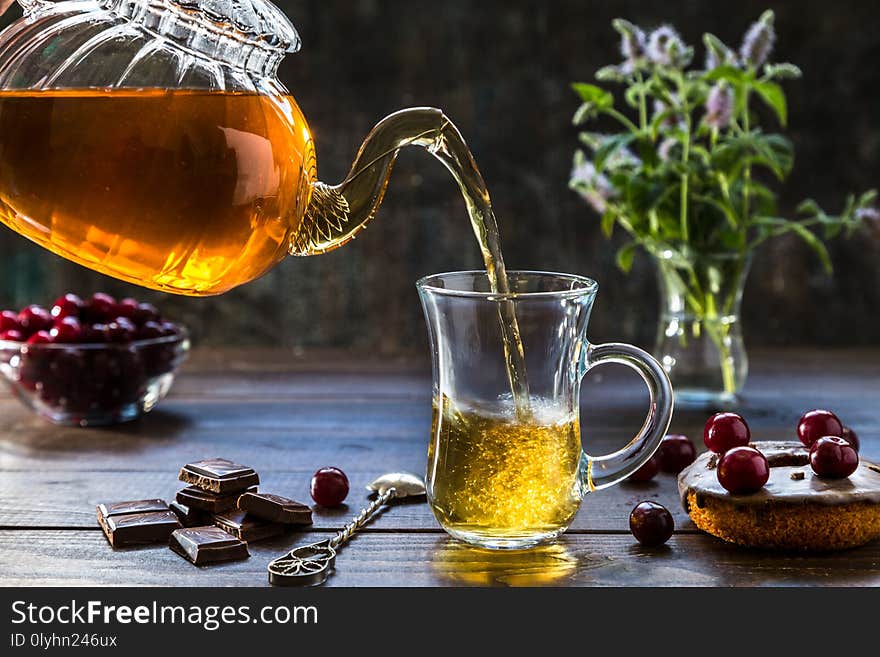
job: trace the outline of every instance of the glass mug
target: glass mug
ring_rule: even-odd
[[[453,537],[478,547],[515,549],[531,547],[554,539],[569,527],[585,495],[622,481],[651,458],[670,425],[674,394],[664,368],[644,350],[625,344],[590,345],[585,334],[598,286],[593,280],[573,275],[522,271],[508,273],[511,294],[503,295],[491,293],[485,271],[471,271],[432,275],[416,283],[428,325],[433,367],[433,414],[426,480],[429,505],[441,526]],[[651,399],[646,420],[637,436],[619,452],[594,457],[581,450],[579,400],[581,378],[594,366],[606,363],[622,363],[637,371],[647,384]],[[525,357],[527,400],[514,400],[508,375],[500,317],[510,316],[514,312]]]

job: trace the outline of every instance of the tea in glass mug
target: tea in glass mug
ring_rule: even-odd
[[[595,281],[573,275],[508,271],[510,294],[500,295],[489,290],[484,272],[460,272],[427,277],[418,283],[432,346],[434,408],[426,480],[429,504],[438,522],[452,537],[485,548],[525,548],[544,543],[562,534],[573,521],[584,495],[615,484],[631,474],[653,455],[670,424],[673,405],[672,389],[660,363],[639,348],[624,344],[591,345],[585,335],[597,288]],[[623,450],[595,458],[582,451],[579,412],[580,381],[590,368],[611,361],[634,368],[648,384],[650,402],[647,420],[638,435]],[[528,374],[528,401],[515,403],[507,378],[499,317],[505,311],[516,315]]]

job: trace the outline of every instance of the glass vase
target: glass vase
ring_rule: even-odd
[[[749,255],[740,253],[698,254],[683,258],[679,253],[665,252],[656,255],[661,298],[661,304],[655,355],[667,372],[674,387],[677,402],[701,406],[722,406],[734,401],[744,385],[748,371],[748,359],[742,335],[741,316],[741,301],[750,263]]]

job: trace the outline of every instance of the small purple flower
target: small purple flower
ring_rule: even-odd
[[[720,82],[711,89],[706,102],[706,114],[704,119],[706,124],[714,128],[723,128],[729,125],[732,117],[733,105],[733,95],[729,86]]]
[[[672,149],[678,144],[677,140],[670,138],[665,138],[660,144],[657,151],[658,156],[660,160],[665,162],[672,159]]]
[[[685,45],[674,28],[668,25],[664,25],[654,30],[649,36],[647,48],[647,55],[650,61],[659,65],[675,65],[685,50]]]
[[[623,166],[640,166],[642,163],[640,158],[635,155],[632,151],[626,148],[621,148],[614,153],[609,159],[607,164],[609,168],[615,168]]]
[[[607,201],[615,196],[615,191],[610,182],[604,175],[598,173],[592,163],[587,160],[573,168],[571,175],[571,185],[593,208],[598,214],[604,214],[608,207]]]
[[[855,217],[865,223],[877,239],[880,239],[880,211],[878,208],[871,206],[856,209]]]
[[[645,56],[647,44],[646,36],[643,30],[633,25],[628,27],[628,29],[621,34],[621,41],[620,48],[622,57],[627,61],[631,62]]]
[[[670,111],[665,117],[662,122],[663,126],[671,128],[678,127],[683,127],[684,123],[682,118],[676,111]],[[667,106],[663,101],[655,99],[653,106],[653,118],[655,118],[667,111]]]
[[[772,51],[776,38],[774,26],[774,15],[772,11],[766,11],[759,20],[751,25],[744,38],[740,51],[741,58],[744,63],[756,68],[765,63]]]

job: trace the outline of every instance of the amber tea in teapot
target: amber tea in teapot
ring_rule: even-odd
[[[193,295],[218,294],[260,276],[287,255],[313,255],[334,249],[352,240],[377,213],[400,148],[420,146],[444,164],[461,188],[493,291],[509,293],[497,227],[484,181],[459,131],[439,109],[405,109],[382,120],[365,139],[345,180],[336,186],[317,182],[314,150],[308,126],[293,98],[275,76],[284,54],[300,49],[300,37],[286,16],[267,0],[240,0],[222,5],[210,0],[75,0],[53,4],[38,0],[19,0],[26,15],[0,33],[0,220],[23,235],[61,255],[105,274],[168,292]],[[527,404],[528,390],[516,317],[506,300],[498,306],[507,376],[514,399]]]
[[[287,255],[289,236],[296,231],[305,210],[308,189],[315,176],[313,143],[303,116],[292,97],[182,90],[114,90],[0,91],[0,219],[21,234],[63,256],[97,270],[142,285],[193,295],[218,294],[261,275]]]

